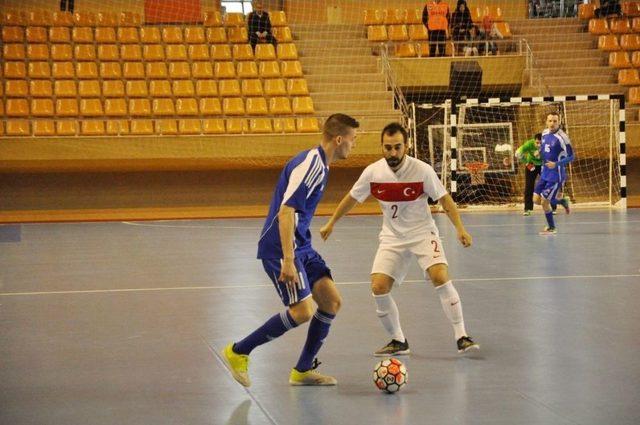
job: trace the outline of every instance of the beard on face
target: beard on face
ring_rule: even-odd
[[[385,158],[388,165],[393,168],[394,167],[398,166],[402,161],[403,157],[401,158],[391,157],[389,158]]]

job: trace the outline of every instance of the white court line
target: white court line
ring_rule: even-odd
[[[54,295],[84,294],[107,293],[144,292],[180,291],[193,290],[210,290],[233,289],[255,288],[264,287],[272,287],[272,284],[246,284],[244,285],[204,286],[176,287],[138,288],[106,289],[84,290],[56,291],[30,292],[12,292],[0,293],[0,295],[5,297],[14,296]],[[598,278],[615,278],[640,277],[640,274],[617,274],[613,275],[575,275],[553,276],[488,277],[486,278],[467,278],[453,279],[454,282],[476,282],[499,281],[551,280],[593,279]],[[359,285],[369,284],[371,281],[354,281],[352,282],[341,282],[336,284],[340,286]],[[425,283],[424,279],[418,280],[406,280],[402,283]]]

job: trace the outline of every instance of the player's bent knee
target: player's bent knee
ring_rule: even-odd
[[[382,274],[372,274],[371,288],[373,295],[384,295],[390,292],[394,283],[394,279],[389,276]]]
[[[289,310],[290,314],[294,320],[298,325],[308,322],[313,316],[314,312],[313,305],[310,298],[308,298],[291,306],[290,305]]]
[[[442,285],[449,281],[448,268],[446,264],[436,264],[427,269],[427,273],[433,285],[437,287]]]

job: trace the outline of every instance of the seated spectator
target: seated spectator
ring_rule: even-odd
[[[458,0],[456,11],[453,13],[450,25],[451,36],[456,46],[456,52],[461,53],[463,46],[463,42],[469,39],[470,35],[470,30],[473,26],[471,15],[465,0]]]
[[[618,0],[602,0],[600,8],[595,9],[595,16],[599,18],[606,17],[611,15],[615,15],[619,17],[622,15],[621,11],[621,7]]]
[[[270,43],[274,45],[274,48],[277,44],[277,41],[273,35],[269,14],[263,10],[263,4],[262,0],[255,0],[253,3],[253,10],[247,17],[247,22],[249,37],[249,41],[254,51],[257,43]]]
[[[498,30],[493,20],[489,15],[485,15],[482,21],[482,26],[479,31],[479,39],[486,41],[480,44],[480,55],[488,55],[490,51],[492,55],[496,55],[498,51],[498,47],[495,40],[504,38],[502,34]]]
[[[477,26],[472,26],[469,31],[469,35],[466,40],[466,43],[463,43],[462,53],[466,56],[479,56],[479,47],[484,44],[478,30]]]

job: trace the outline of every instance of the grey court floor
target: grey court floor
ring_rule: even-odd
[[[371,372],[376,360],[370,353],[388,341],[377,318],[367,282],[381,220],[380,216],[348,217],[339,223],[331,240],[323,244],[316,235],[315,245],[331,266],[345,303],[320,354],[321,370],[340,379],[337,388],[301,388],[288,386],[288,374],[297,359],[307,328],[296,329],[253,352],[249,368],[254,384],[248,391],[236,384],[223,366],[217,353],[227,342],[241,338],[283,307],[254,254],[262,221],[250,219],[174,222],[50,224],[0,227],[0,424],[546,424],[640,424],[640,209],[625,212],[583,211],[557,217],[560,233],[553,237],[537,236],[543,221],[541,214],[526,218],[516,213],[478,213],[462,215],[475,242],[472,248],[462,249],[444,215],[437,216],[455,284],[461,295],[467,328],[483,348],[475,355],[461,358],[456,351],[451,330],[435,293],[415,265],[405,283],[394,291],[413,354],[405,359],[410,383],[397,395],[385,395],[372,386]],[[315,234],[326,219],[321,217],[314,222]]]

